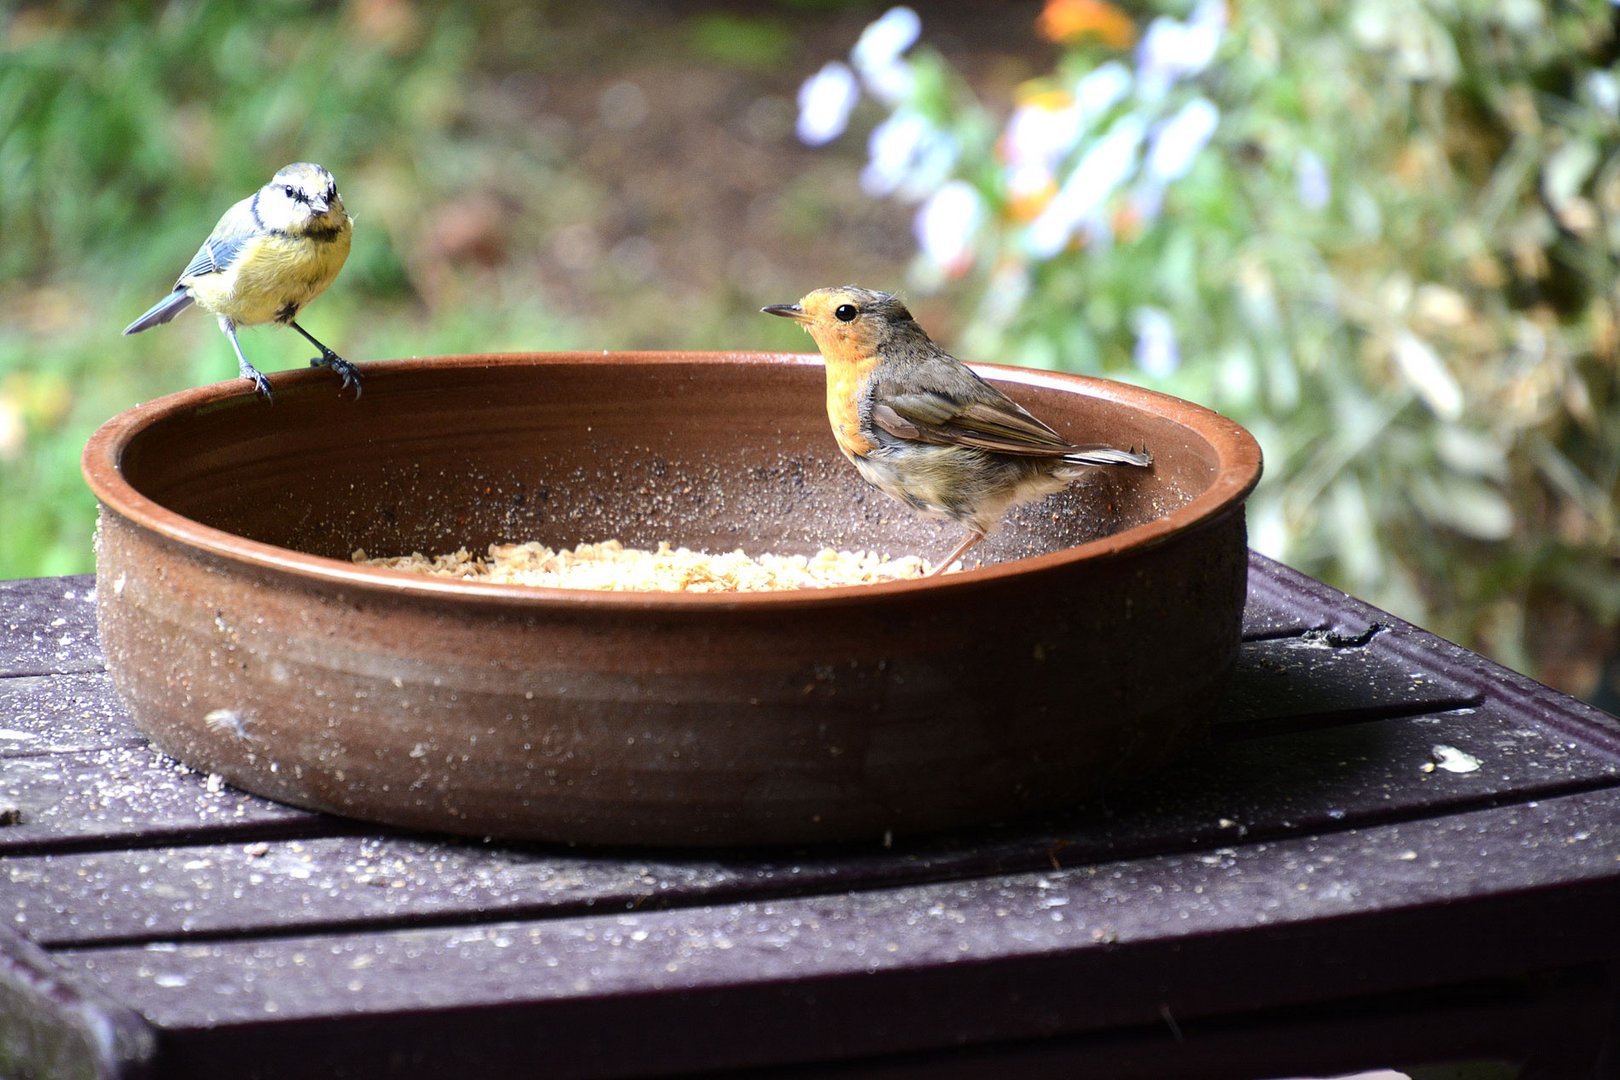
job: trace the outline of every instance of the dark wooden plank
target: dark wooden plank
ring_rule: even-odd
[[[1578,967],[1619,955],[1620,792],[1611,790],[1337,834],[1053,871],[831,896],[449,928],[57,952],[57,963],[135,1006],[163,1031],[176,1076],[216,1075],[247,1060],[260,1077],[308,1076],[310,1061],[347,1076],[469,1074],[528,1062],[558,1076],[630,1075],[821,1060],[1176,1022],[1182,1024],[1266,1008]]]
[[[1599,1061],[1600,1050],[1615,1030],[1615,1017],[1603,999],[1601,981],[1584,972],[1542,973],[1530,978],[1498,980],[1410,993],[1333,1000],[1318,1007],[1276,1010],[1185,1022],[1173,1015],[1157,1024],[1100,1034],[1054,1037],[869,1059],[835,1065],[823,1063],[727,1073],[732,1080],[800,1080],[811,1077],[845,1080],[1001,1080],[1008,1077],[1106,1077],[1110,1080],[1253,1080],[1257,1077],[1337,1077],[1370,1072],[1386,1076],[1392,1062],[1406,1066],[1498,1061],[1525,1063],[1522,1070],[1505,1074],[1530,1080],[1609,1076]],[[1437,1075],[1462,1078],[1470,1072],[1441,1069]]]
[[[22,824],[0,830],[0,853],[25,847],[40,850],[52,840],[71,837],[79,847],[92,836],[111,844],[122,838],[146,845],[149,830],[204,835],[219,819],[210,811],[212,800],[174,798],[204,781],[181,770],[142,760],[140,740],[104,673],[0,679],[0,716],[12,719],[0,725],[0,803],[21,804]],[[1478,699],[1480,692],[1442,677],[1415,671],[1405,657],[1392,655],[1389,646],[1400,634],[1379,633],[1365,644],[1333,647],[1320,635],[1246,643],[1241,650],[1237,674],[1215,724],[1221,738],[1230,739],[1445,708]],[[163,811],[156,816],[124,812],[125,800],[70,803],[63,811],[49,811],[64,794],[49,778],[62,770],[49,764],[8,770],[5,759],[46,750],[61,753],[116,748],[131,751],[128,755],[83,759],[72,765],[74,784],[86,791],[128,791],[142,776],[154,786],[148,804]]]
[[[143,744],[104,750],[31,757],[0,758],[0,804],[9,807],[8,824],[0,828],[0,855],[132,843],[142,846],[185,838],[227,838],[333,829],[333,819],[250,795],[201,775]]]
[[[390,926],[555,916],[588,909],[625,910],[876,888],[1160,854],[1208,851],[1237,842],[1345,830],[1620,784],[1620,766],[1596,754],[1569,751],[1556,737],[1493,704],[1477,709],[1359,724],[1214,745],[1170,769],[1063,817],[897,842],[890,848],[712,854],[574,851],[441,842],[426,838],[362,836],[14,856],[0,868],[0,919],[44,944],[177,941],[341,927]],[[1437,766],[1436,746],[1453,766],[1479,763],[1470,773]],[[210,835],[198,820],[194,834]]]
[[[140,745],[145,738],[137,731],[105,672],[0,677],[0,758],[64,753]]]
[[[1613,756],[1620,756],[1620,720],[1422,629],[1270,559],[1251,553],[1248,602],[1260,609],[1290,611],[1339,640],[1355,639],[1376,624],[1393,631],[1386,646],[1417,669],[1441,676],[1503,701],[1565,734],[1569,738]]]
[[[0,676],[100,671],[104,666],[96,629],[93,574],[73,577],[0,580],[0,665]]]
[[[1216,736],[1225,740],[1393,716],[1410,715],[1478,705],[1485,697],[1483,691],[1430,670],[1416,667],[1393,646],[1400,633],[1376,629],[1346,645],[1324,632],[1312,631],[1298,637],[1246,642],[1241,646],[1234,679],[1215,716]]]
[[[1249,561],[1249,585],[1243,616],[1242,635],[1245,641],[1298,635],[1310,630],[1329,630],[1332,624],[1314,605],[1301,605],[1297,601],[1295,592],[1290,588],[1291,580],[1277,582],[1275,570],[1282,565],[1251,551]]]
[[[1360,637],[1373,622],[1390,622],[1387,614],[1325,584],[1252,550],[1250,554],[1245,616],[1245,625],[1248,630],[1249,611],[1255,612],[1257,636],[1275,636],[1315,629],[1349,639]]]
[[[157,1047],[151,1027],[137,1014],[61,969],[41,950],[0,925],[0,1075],[14,1078],[37,1077],[135,1080],[147,1076]]]
[[[1105,851],[1149,852],[1160,836],[1177,836],[1189,846],[1231,838],[1325,832],[1465,810],[1497,803],[1620,785],[1620,764],[1599,755],[1570,751],[1559,738],[1492,702],[1479,708],[1364,723],[1234,742],[1189,756],[1147,782],[1109,795],[1106,804],[1112,815]],[[1057,853],[1060,859],[1086,858],[1099,849],[1089,844]]]
[[[1065,948],[996,951],[964,927],[1013,927],[1017,942],[1033,942],[1034,915],[1007,924],[1014,908],[948,908],[943,900],[999,882],[1033,886],[1057,922],[1088,909],[1070,894],[1079,882],[1134,880],[1136,889],[1083,895],[1092,906],[1157,910],[1165,938],[1093,924],[1094,945],[1149,951],[1153,964],[1094,956],[1083,941],[1084,981],[1125,986],[1125,1001],[1177,982],[1202,949],[1206,972],[1286,968],[1283,984],[1308,994],[1297,956],[1320,957],[1319,914],[1332,934],[1383,916],[1358,947],[1338,942],[1343,961],[1391,979],[1466,913],[1469,934],[1487,933],[1475,891],[1502,934],[1551,918],[1581,929],[1615,902],[1613,875],[1586,875],[1591,816],[1612,823],[1616,807],[1581,802],[1615,795],[1615,761],[1601,717],[1374,610],[1319,597],[1280,569],[1262,580],[1261,598],[1304,631],[1247,647],[1216,746],[1074,818],[901,843],[897,849],[698,858],[499,849],[407,838],[328,837],[333,822],[225,790],[147,750],[120,748],[0,761],[0,801],[40,787],[22,765],[62,766],[16,826],[0,829],[0,850],[58,852],[6,859],[0,881],[0,914],[43,941],[105,944],[63,951],[64,959],[146,956],[157,964],[120,970],[160,998],[191,997],[246,954],[245,981],[347,978],[340,989],[324,986],[331,1012],[242,1014],[215,1029],[185,1026],[173,1065],[188,1076],[263,1058],[262,1075],[377,1074],[381,1065],[423,1075],[539,1061],[582,1068],[641,1050],[622,1045],[627,1022],[647,1047],[746,1030],[752,1051],[657,1068],[765,1065],[797,1056],[769,1026],[813,1016],[804,1056],[889,1052],[924,1034],[914,1016],[937,1016],[952,1039],[1029,1038],[984,1027],[980,1000],[1021,1024],[1010,1002],[1069,1001],[1075,981]],[[1202,903],[1208,886],[1149,874],[1147,867],[1202,867],[1269,891],[1247,924],[1223,928],[1166,902]],[[449,954],[447,994],[460,995],[471,964],[473,996],[444,999],[438,1021],[412,1012],[441,1005],[373,999],[372,973],[427,982]],[[1342,845],[1374,834],[1395,869],[1464,890],[1438,899],[1357,873]],[[1285,862],[1347,907],[1303,914],[1265,853],[1286,847],[1323,859]],[[739,979],[684,962],[682,948],[709,959],[741,949],[758,960],[772,939],[798,960]],[[939,957],[913,962],[918,924],[969,934],[965,984]],[[1456,859],[1545,868],[1574,853],[1573,888],[1548,891],[1569,868],[1479,883],[1454,870]],[[634,973],[620,947],[642,948],[655,984],[592,986],[598,968]],[[1092,1030],[1107,1003],[1094,1003],[1026,1030]],[[872,958],[875,976],[803,959],[830,950]],[[1426,829],[1450,830],[1447,851],[1387,846]],[[1556,837],[1532,821],[1489,816],[1564,806]],[[1435,746],[1449,746],[1481,764],[1468,774],[1435,768]],[[1493,936],[1490,963],[1563,963],[1569,950],[1502,957]],[[1365,907],[1361,888],[1403,897],[1394,909]],[[541,1008],[546,1029],[568,1032],[561,1053],[534,1029]],[[1233,942],[1263,924],[1294,938]],[[1484,977],[1464,962],[1421,978]],[[163,966],[180,955],[200,962],[196,977]],[[1403,714],[1462,701],[1480,704],[1428,716]],[[243,844],[283,830],[313,839]],[[1174,1004],[1183,1022],[1227,1014],[1204,1012]],[[135,852],[82,851],[105,844],[139,844]],[[820,1020],[830,986],[837,1020]],[[357,1019],[342,1019],[342,1001],[359,1002]],[[848,1030],[862,1030],[867,1049],[845,1042]],[[1614,956],[1613,944],[1595,940],[1596,956]],[[767,939],[737,943],[741,926]],[[1388,952],[1391,928],[1407,952]],[[1365,958],[1385,946],[1384,969]],[[1502,851],[1514,841],[1541,855]],[[942,925],[934,909],[961,916]]]
[[[261,932],[453,922],[617,910],[801,890],[799,877],[813,887],[838,888],[849,861],[830,858],[821,864],[611,854],[586,855],[546,849],[505,848],[416,837],[365,836],[11,858],[0,864],[0,916],[42,945],[113,941],[180,941],[213,936],[247,936]]]
[[[1391,635],[1391,646],[1416,669],[1428,671],[1479,691],[1569,739],[1572,747],[1579,745],[1620,760],[1620,718],[1557,691],[1435,635],[1416,629],[1411,633]]]

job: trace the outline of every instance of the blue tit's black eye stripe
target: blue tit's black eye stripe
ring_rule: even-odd
[[[259,204],[262,192],[255,192],[252,197],[250,204],[250,213],[256,228],[261,232],[266,231],[266,226],[260,214],[259,208]]]

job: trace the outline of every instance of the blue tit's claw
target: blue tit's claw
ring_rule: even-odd
[[[267,403],[273,403],[273,397],[269,383],[266,377],[256,369],[249,367],[241,372],[241,377],[249,381],[257,393],[263,396]]]
[[[356,400],[362,392],[362,379],[361,372],[355,364],[345,360],[329,349],[323,349],[322,355],[310,358],[310,367],[327,367],[333,370],[341,379],[342,388],[354,387]]]
[[[267,402],[273,403],[273,398],[267,378],[242,356],[238,346],[239,373],[240,377],[250,382],[256,392],[263,396]]]

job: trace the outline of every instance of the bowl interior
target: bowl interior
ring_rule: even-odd
[[[612,538],[640,547],[664,542],[712,551],[809,553],[826,546],[940,558],[962,533],[954,523],[927,520],[864,484],[832,443],[823,406],[823,369],[816,357],[740,354],[544,354],[446,358],[368,363],[364,395],[356,401],[323,371],[279,378],[273,406],[233,389],[204,388],[167,400],[181,402],[135,420],[118,461],[123,477],[141,497],[184,519],[253,541],[346,562],[357,547],[374,556],[482,549],[491,542],[538,540],[556,547]],[[984,369],[1009,394],[1073,441],[1149,448],[1157,458],[1153,470],[1095,470],[1060,495],[1015,511],[973,557],[987,565],[1072,547],[1164,518],[1210,489],[1221,470],[1221,453],[1198,421],[1214,415],[1169,398],[1112,384],[1006,369]]]

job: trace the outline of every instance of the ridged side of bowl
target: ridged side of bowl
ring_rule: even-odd
[[[1186,402],[1091,379],[983,369],[1071,438],[1151,445],[1159,464],[1140,481],[1105,478],[1019,516],[996,540],[998,563],[933,581],[752,595],[603,594],[430,580],[345,562],[348,550],[475,545],[498,539],[592,540],[581,529],[718,546],[921,545],[936,555],[956,536],[863,489],[833,449],[820,408],[820,366],[810,358],[735,354],[538,355],[396,361],[370,365],[362,401],[339,399],[318,372],[278,378],[273,408],[232,387],[207,387],[132,410],[104,426],[85,450],[85,473],[103,506],[98,542],[98,612],[109,669],[137,722],[161,749],[248,790],[300,805],[415,828],[506,838],[625,844],[719,845],[863,839],[982,822],[1078,802],[1195,746],[1235,661],[1247,569],[1242,502],[1258,477],[1259,451],[1238,426]]]

